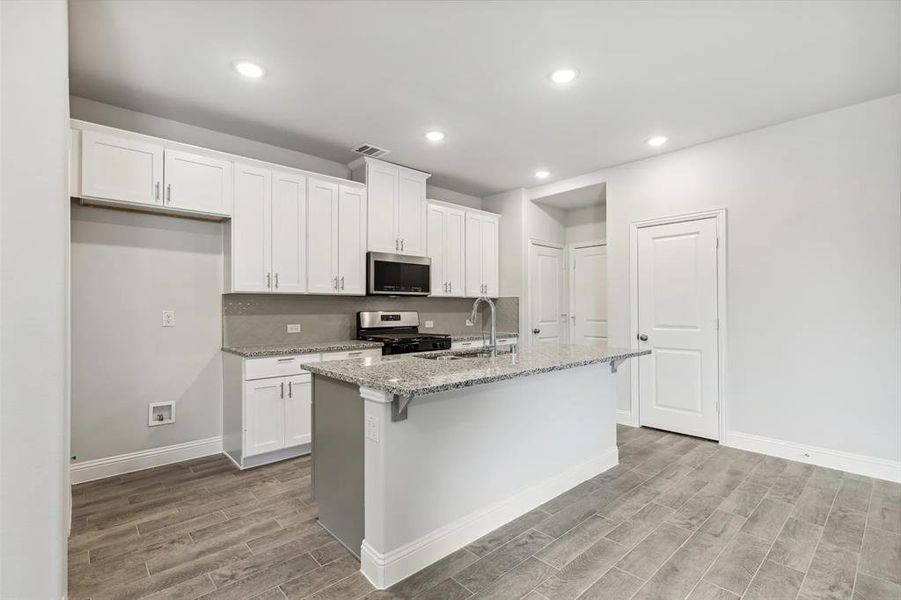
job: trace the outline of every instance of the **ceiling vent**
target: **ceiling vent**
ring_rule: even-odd
[[[353,148],[353,152],[369,157],[376,158],[380,158],[385,156],[391,152],[389,150],[369,144],[362,144]]]

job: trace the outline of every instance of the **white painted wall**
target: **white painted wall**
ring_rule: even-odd
[[[72,345],[72,453],[79,462],[221,435],[222,373],[220,351],[222,339],[222,224],[72,205]],[[176,400],[176,424],[148,428],[148,403]],[[162,328],[160,315],[163,309],[176,311],[176,327]]]
[[[479,209],[483,208],[482,200],[478,197],[427,184],[427,198],[456,204],[470,208]]]
[[[78,119],[170,140],[286,166],[349,179],[350,171],[344,164],[315,156],[195,126],[180,122],[122,108],[73,95],[70,99],[72,118]]]
[[[0,360],[0,585],[0,597],[28,600],[63,598],[66,592],[66,534],[68,522],[68,394],[66,352],[67,327],[66,296],[69,223],[67,192],[68,114],[67,5],[62,1],[32,2],[0,2],[0,129]]]
[[[565,231],[564,235],[566,244],[606,239],[606,204],[568,210],[565,214]]]
[[[896,461],[901,457],[901,163],[901,96],[897,95],[789,122],[611,169],[602,174],[607,181],[611,343],[629,346],[629,224],[636,220],[717,208],[728,210],[728,299],[727,392],[729,430]],[[628,409],[629,360],[620,370],[619,408]]]

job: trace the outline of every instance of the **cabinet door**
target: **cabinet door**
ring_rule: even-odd
[[[342,185],[339,188],[339,206],[338,261],[339,293],[351,295],[365,295],[366,217],[367,212],[366,199],[366,189]]]
[[[269,292],[271,288],[271,171],[253,166],[240,163],[236,164],[234,209],[231,223],[232,233],[232,292]]]
[[[399,169],[392,165],[379,162],[367,162],[367,172],[366,179],[368,202],[368,249],[372,251],[395,253],[400,251],[396,228],[397,214],[397,201],[399,178]]]
[[[162,205],[163,146],[131,139],[104,134],[86,130],[82,132],[81,196],[103,199],[115,200],[148,205]]]
[[[308,178],[307,220],[308,260],[307,271],[309,292],[331,294],[337,293],[338,283],[338,185],[334,183]]]
[[[287,388],[285,403],[285,447],[293,446],[310,443],[312,438],[311,404],[312,390],[311,375],[305,374],[287,378],[286,384]]]
[[[445,256],[445,222],[446,208],[429,204],[427,208],[427,242],[428,255],[431,260],[430,270],[431,288],[431,296],[448,296],[447,281],[444,268]]]
[[[244,406],[244,453],[245,457],[281,449],[285,446],[285,394],[286,378],[272,378],[245,382]]]
[[[400,241],[400,253],[406,255],[425,256],[427,252],[426,241],[426,181],[424,175],[401,171],[399,182],[397,222],[397,236]]]
[[[481,243],[482,277],[487,295],[493,297],[497,297],[499,284],[498,275],[498,263],[499,259],[498,250],[498,235],[499,223],[497,219],[489,216],[483,216],[482,221],[482,239]]]
[[[272,175],[272,248],[273,291],[277,292],[294,293],[305,292],[307,281],[306,265],[307,232],[306,221],[307,215],[306,180],[304,176],[287,172],[274,171]]]
[[[231,215],[233,189],[232,164],[227,161],[189,153],[166,149],[165,154],[165,185],[164,204],[173,207],[194,210],[201,212],[225,215]]]
[[[465,296],[465,215],[464,211],[447,208],[445,212],[444,255],[444,278],[448,281],[449,291],[448,295],[460,297]]]
[[[481,252],[482,248],[482,219],[479,214],[467,213],[466,218],[465,245],[465,276],[466,296],[473,297],[481,296],[483,292],[482,265]]]

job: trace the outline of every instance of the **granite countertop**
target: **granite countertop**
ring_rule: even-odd
[[[479,340],[483,339],[488,340],[488,334],[481,332],[475,332],[471,333],[455,334],[450,334],[451,338],[453,342]],[[518,333],[504,332],[498,331],[496,334],[498,339],[514,337],[518,337]]]
[[[252,358],[298,354],[328,352],[358,350],[362,349],[381,348],[382,344],[378,342],[355,340],[340,340],[325,342],[313,342],[289,344],[258,345],[229,347],[223,346],[222,351],[248,358]]]
[[[611,348],[605,345],[589,346],[548,343],[542,343],[522,348],[517,354],[504,353],[495,358],[483,357],[454,360],[429,360],[421,357],[463,353],[452,351],[436,352],[411,355],[399,355],[325,362],[306,365],[306,369],[313,373],[403,397],[414,397],[477,385],[492,383],[509,379],[592,364],[607,363],[650,353],[650,350],[633,350],[621,348]]]

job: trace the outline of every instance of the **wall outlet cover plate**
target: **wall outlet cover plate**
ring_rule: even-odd
[[[301,331],[301,325],[299,324],[287,324],[287,333],[300,333]]]

